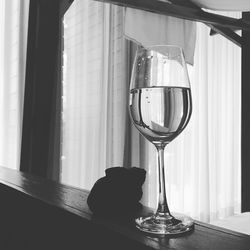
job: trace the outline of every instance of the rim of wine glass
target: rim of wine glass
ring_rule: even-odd
[[[136,54],[137,54],[139,50],[144,49],[145,50],[152,50],[152,48],[159,47],[172,47],[178,49],[179,49],[185,63],[185,64],[187,63],[185,57],[184,50],[181,46],[168,44],[169,45],[159,44],[155,44],[157,45],[152,45],[148,46],[138,45],[141,47],[138,49],[137,47]]]
[[[183,50],[183,48],[181,46],[168,44],[169,45],[160,44],[156,44],[158,45],[153,45],[147,46],[139,45],[141,46],[140,50],[141,49],[145,48],[143,49],[149,49],[157,47],[173,47],[179,49],[184,55]]]

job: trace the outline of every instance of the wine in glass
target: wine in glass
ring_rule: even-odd
[[[140,46],[137,51],[133,67],[130,85],[130,101],[129,108],[131,118],[135,126],[145,138],[156,146],[158,157],[158,177],[159,181],[158,185],[158,207],[154,214],[147,217],[141,217],[136,219],[136,224],[139,229],[145,232],[156,234],[178,234],[190,231],[193,227],[193,220],[189,217],[183,215],[173,216],[170,212],[167,202],[165,187],[164,150],[165,146],[181,133],[186,126],[190,118],[192,109],[190,83],[182,49],[176,46],[170,46],[162,45],[145,48]]]

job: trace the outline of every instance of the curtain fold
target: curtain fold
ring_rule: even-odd
[[[0,43],[0,121],[1,119],[0,128],[0,165],[11,168],[17,169],[19,168],[22,125],[23,99],[24,92],[25,72],[27,38],[29,0],[25,0],[21,1],[17,0],[2,0],[0,3],[0,32],[1,36]]]

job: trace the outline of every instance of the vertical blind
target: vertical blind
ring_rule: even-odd
[[[156,156],[154,146],[145,140],[133,126],[129,126],[129,118],[127,114],[127,106],[129,78],[129,63],[132,59],[132,52],[123,36],[123,8],[90,1],[80,1],[76,0],[66,14],[64,21],[64,43],[63,90],[62,147],[61,182],[90,190],[96,180],[103,176],[106,168],[117,166],[126,166],[125,162],[132,166],[141,167],[147,169],[147,177],[144,187],[143,203],[152,207],[156,205],[157,191]],[[193,112],[190,122],[183,132],[172,142],[166,148],[165,158],[167,194],[171,211],[186,213],[197,219],[208,222],[231,215],[240,211],[240,117],[241,67],[240,48],[218,35],[209,37],[209,29],[202,24],[198,24],[197,41],[194,66],[190,66],[189,70],[193,100]],[[231,13],[232,16],[239,17],[239,13]]]
[[[25,68],[26,56],[27,32],[28,22],[28,16],[29,0],[1,0],[0,3],[0,78],[0,121],[1,119],[0,128],[0,165],[3,166],[16,169],[19,168],[20,153],[22,122],[23,98],[24,94]]]

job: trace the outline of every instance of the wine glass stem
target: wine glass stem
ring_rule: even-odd
[[[163,214],[171,216],[170,213],[167,202],[165,184],[165,179],[164,160],[164,149],[165,145],[163,146],[157,146],[158,162],[158,169],[159,185],[159,189],[158,204],[157,213],[159,214]]]

